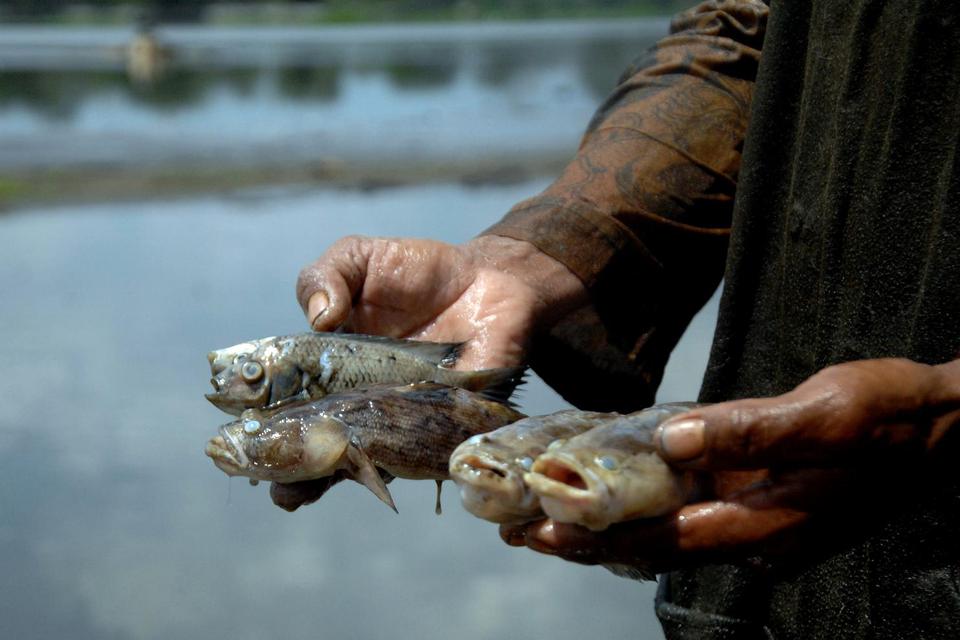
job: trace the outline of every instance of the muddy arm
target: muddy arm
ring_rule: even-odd
[[[722,276],[743,143],[767,16],[767,6],[758,0],[717,0],[704,3],[674,18],[670,34],[640,58],[623,74],[617,87],[595,114],[573,161],[546,191],[515,206],[502,220],[483,233],[528,241],[565,265],[588,286],[593,304],[570,315],[535,341],[531,360],[535,370],[567,398],[582,408],[632,410],[650,404],[669,353],[694,314],[713,293]],[[585,381],[584,366],[597,373]]]

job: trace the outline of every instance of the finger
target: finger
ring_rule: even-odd
[[[795,463],[820,465],[870,460],[893,452],[922,448],[930,424],[923,411],[934,376],[932,367],[897,358],[851,362],[824,369],[790,392],[773,398],[740,400],[700,408],[664,423],[655,438],[661,455],[670,462],[696,468],[757,468]]]
[[[807,512],[789,508],[755,509],[736,502],[710,502],[687,506],[671,517],[652,520],[640,520],[618,524],[602,532],[594,532],[576,525],[558,523],[548,520],[531,526],[526,533],[527,545],[532,549],[583,564],[615,563],[650,568],[658,572],[709,562],[742,559],[782,547],[785,540],[809,519]]]
[[[865,430],[874,426],[871,415],[851,395],[851,389],[838,385],[832,380],[821,383],[814,380],[814,384],[804,385],[786,394],[772,398],[739,400],[706,406],[664,422],[658,429],[654,439],[660,453],[669,462],[691,468],[712,469],[754,469],[800,463],[821,465],[838,459],[856,450]]]
[[[360,236],[349,236],[339,240],[326,251],[318,260],[302,269],[299,274],[297,284],[297,298],[312,328],[317,331],[329,331],[341,325],[350,314],[354,297],[361,289],[366,278],[368,266],[373,247],[373,239]]]
[[[526,545],[526,531],[528,523],[522,524],[501,524],[499,527],[499,533],[502,540],[508,545],[517,547]]]
[[[343,478],[338,474],[327,477],[311,480],[289,483],[281,483],[275,482],[271,483],[270,492],[271,499],[275,505],[291,512],[302,506],[309,504],[318,500],[335,484]]]
[[[843,506],[848,509],[863,506],[869,499],[868,492],[862,491],[865,482],[855,470],[847,468],[805,468],[772,473],[765,479],[723,496],[724,500],[739,503],[754,509],[788,508],[811,512],[823,512],[837,506]]]

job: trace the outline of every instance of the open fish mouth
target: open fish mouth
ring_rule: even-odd
[[[558,454],[539,456],[530,471],[524,475],[524,480],[530,488],[539,498],[541,507],[546,514],[558,522],[568,522],[581,524],[593,530],[603,530],[610,524],[609,513],[614,505],[611,502],[610,488],[588,468],[583,466],[573,458]]]
[[[537,498],[523,482],[520,473],[508,463],[487,455],[473,453],[453,458],[451,465],[451,477],[459,487],[463,506],[473,515],[492,522],[502,523],[523,522],[532,520],[543,515]]]
[[[474,454],[470,454],[454,460],[451,471],[471,481],[482,479],[495,483],[508,479],[509,468],[506,464],[490,457]]]
[[[205,454],[213,460],[215,465],[229,475],[243,475],[249,467],[249,460],[241,445],[236,439],[225,427],[220,427],[220,434],[209,441],[205,449]]]
[[[537,458],[530,471],[524,475],[524,482],[542,498],[546,497],[559,499],[581,504],[602,498],[606,488],[605,484],[589,469],[580,464],[575,458],[561,454],[545,454]]]
[[[597,480],[575,460],[553,455],[547,455],[537,458],[526,478],[534,479],[536,484],[551,493],[576,494],[582,492],[590,492]]]

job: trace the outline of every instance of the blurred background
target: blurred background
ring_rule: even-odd
[[[581,131],[624,67],[668,30],[668,14],[690,3],[660,0],[530,0],[315,2],[65,2],[58,0],[4,0],[0,6],[0,349],[6,375],[0,376],[0,568],[0,638],[459,638],[661,638],[652,608],[653,586],[502,545],[494,528],[463,511],[452,485],[446,487],[441,518],[433,514],[433,484],[399,480],[390,486],[401,513],[396,516],[358,485],[343,483],[314,505],[289,515],[270,504],[267,487],[225,478],[201,452],[225,417],[202,398],[210,384],[205,352],[256,337],[303,331],[306,327],[293,295],[296,272],[344,234],[407,235],[461,242],[498,219],[512,204],[541,190],[575,151]],[[714,301],[697,317],[672,359],[659,400],[695,398],[717,312]],[[534,377],[519,397],[527,413],[553,412],[569,406]]]

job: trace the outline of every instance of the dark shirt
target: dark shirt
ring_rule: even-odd
[[[956,159],[960,125],[960,12],[948,1],[811,0],[770,3],[731,0],[704,3],[675,20],[671,35],[636,63],[592,122],[575,161],[548,191],[518,206],[488,232],[526,240],[568,265],[591,290],[592,306],[577,311],[535,342],[532,361],[544,378],[581,407],[627,410],[650,403],[670,351],[691,317],[725,277],[718,327],[700,399],[710,401],[783,393],[828,364],[856,359],[897,356],[928,363],[944,362],[960,355],[960,166]],[[710,566],[663,576],[657,610],[669,638],[960,638],[960,490],[955,472],[931,477],[910,499],[886,505],[873,528],[828,556],[783,573],[729,566]]]

